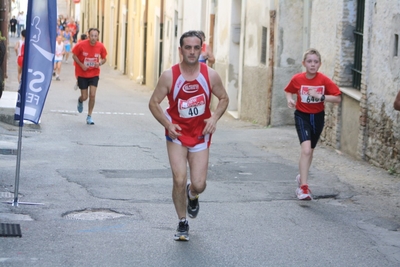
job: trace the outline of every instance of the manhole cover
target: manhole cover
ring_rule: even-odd
[[[69,212],[63,215],[63,217],[67,219],[82,220],[104,220],[120,218],[126,215],[117,212],[110,209],[86,209],[84,210]]]

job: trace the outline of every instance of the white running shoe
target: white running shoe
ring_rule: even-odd
[[[302,185],[302,186],[296,189],[296,194],[298,199],[301,200],[312,200],[311,192],[308,187],[308,185]]]

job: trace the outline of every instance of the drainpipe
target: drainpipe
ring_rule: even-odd
[[[162,67],[163,59],[163,45],[164,27],[164,0],[161,0],[160,15],[160,33],[159,52],[159,65],[158,76],[160,76],[162,71],[163,65]]]
[[[215,18],[215,0],[213,0],[211,1],[210,12],[210,20],[209,37],[209,44],[211,51],[215,51],[213,50],[214,44],[214,36]],[[209,66],[212,67],[212,64],[208,63]]]
[[[246,22],[246,10],[247,2],[246,0],[242,0],[241,15],[241,24],[240,37],[239,58],[238,82],[239,86],[238,91],[238,103],[237,118],[240,118],[241,114],[241,108],[243,80],[243,70],[244,64],[245,48],[245,44]]]
[[[178,41],[180,37],[183,33],[183,21],[184,15],[183,17],[184,9],[184,0],[180,0],[179,3],[179,11],[178,18],[179,24],[177,38],[178,36]]]
[[[274,43],[275,33],[275,23],[276,15],[275,4],[275,0],[270,0],[270,22],[269,29],[270,27],[269,36],[269,61],[268,76],[269,86],[267,90],[267,113],[268,115],[266,123],[267,126],[271,124],[271,114],[272,98],[272,94],[274,79],[274,69],[275,65],[274,61],[275,53],[275,47]]]
[[[148,17],[148,1],[146,1],[145,4],[144,18],[143,19],[144,24],[143,43],[143,50],[144,48],[143,55],[143,63],[142,61],[143,73],[142,80],[141,84],[146,84],[146,68],[147,68],[146,64],[147,60],[147,43]]]
[[[303,51],[306,51],[309,47],[309,40],[310,32],[309,34],[310,28],[310,0],[304,0],[303,13]]]

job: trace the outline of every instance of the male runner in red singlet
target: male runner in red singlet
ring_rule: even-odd
[[[173,184],[172,197],[179,220],[177,231],[174,240],[189,241],[189,226],[186,217],[186,209],[190,218],[195,218],[199,210],[199,204],[198,200],[199,194],[205,191],[209,157],[209,148],[211,141],[211,135],[215,132],[217,122],[228,106],[229,99],[218,73],[204,64],[199,63],[198,59],[201,53],[202,40],[197,31],[188,31],[181,36],[179,49],[182,59],[180,63],[165,71],[161,75],[149,103],[149,107],[154,117],[164,126],[166,131],[167,149],[173,177]],[[210,108],[211,94],[215,95],[219,101],[215,111],[211,113]],[[169,101],[169,106],[164,113],[160,104],[166,96]],[[187,184],[187,165],[189,163],[190,179]]]
[[[78,43],[75,45],[72,51],[72,57],[75,63],[75,75],[77,79],[78,86],[82,92],[78,100],[77,109],[79,113],[83,113],[83,102],[89,98],[87,121],[87,124],[94,125],[94,122],[92,118],[92,114],[94,107],[100,72],[100,66],[106,63],[107,50],[103,44],[98,41],[100,32],[97,28],[90,28],[88,31],[88,39]]]

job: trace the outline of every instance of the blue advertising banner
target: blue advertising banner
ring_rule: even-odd
[[[14,119],[20,121],[19,125],[23,127],[23,121],[27,120],[32,122],[38,124],[40,119],[49,88],[52,80],[56,38],[57,16],[57,0],[29,0],[28,4],[24,55],[21,80]]]

